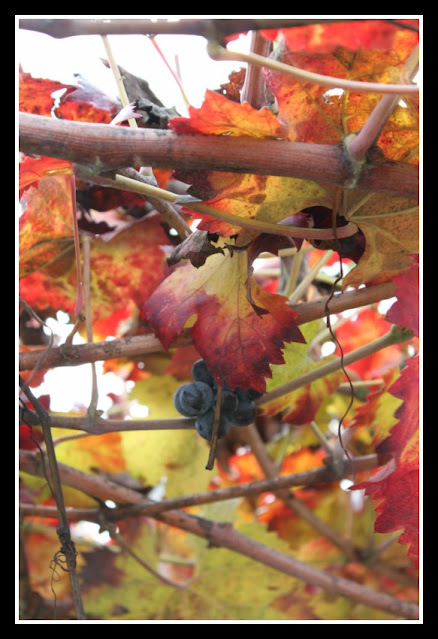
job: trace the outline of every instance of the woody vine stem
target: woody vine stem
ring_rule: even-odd
[[[228,137],[226,148],[218,139],[219,150],[212,159],[212,148],[203,147],[202,136],[192,136],[191,145],[181,136],[161,132],[167,140],[166,145],[160,148],[160,137],[143,131],[121,131],[114,127],[63,122],[42,121],[38,116],[20,114],[20,138],[22,151],[29,153],[40,153],[77,162],[76,173],[95,183],[140,192],[156,204],[160,213],[170,216],[182,240],[192,230],[170,205],[177,199],[173,194],[156,188],[130,169],[128,176],[120,167],[154,164],[158,166],[172,166],[235,171],[242,150],[240,171],[266,174],[287,175],[327,181],[342,187],[352,178],[338,149],[319,149],[317,145],[294,145],[289,147],[282,163],[279,146],[271,141],[264,145],[269,163],[261,164],[260,145],[253,145],[251,141],[239,147]],[[46,448],[50,461],[50,476],[56,487],[62,483],[80,488],[89,494],[115,500],[121,508],[137,504],[138,510],[208,539],[211,544],[227,547],[299,578],[355,600],[409,619],[418,618],[418,607],[370,590],[351,581],[330,575],[255,543],[232,530],[176,510],[192,503],[207,503],[208,499],[163,505],[142,504],[138,493],[118,487],[57,463],[52,442],[45,431]],[[42,353],[27,353],[20,357],[20,369],[26,370],[95,361],[128,354],[135,355],[162,349],[155,337],[148,341],[132,339],[103,344],[91,344],[66,350],[52,348]],[[381,191],[414,196],[419,182],[415,167],[403,165],[390,165],[355,176],[356,184],[367,192]],[[117,423],[113,420],[59,418],[55,425],[81,430],[88,434],[99,434],[112,431],[153,427],[181,428],[192,427],[192,420],[160,420],[168,424]],[[373,83],[348,83],[344,86],[335,78],[337,87],[391,94],[389,98],[383,97],[379,115],[381,123],[395,103],[394,95],[418,93],[418,87],[407,84],[377,86]],[[261,405],[340,367],[340,361],[328,364],[261,397],[257,403]],[[252,53],[245,58],[226,49],[209,39],[209,53],[216,59],[244,60],[252,65],[273,67],[266,56]],[[407,339],[411,335],[395,330],[370,347],[343,357],[345,365],[377,349]],[[300,237],[304,230],[251,221],[244,224],[239,220],[241,228]],[[233,224],[237,219],[192,199],[184,205]],[[73,561],[70,557],[69,572],[78,619],[85,619]],[[332,78],[299,74],[299,70],[277,63],[275,70],[332,87]],[[363,300],[372,298],[373,290],[342,294],[342,304],[355,308]],[[301,305],[301,323],[325,314],[324,299],[310,309]],[[50,431],[50,417],[33,400],[27,385],[23,381],[22,386],[36,411],[43,429]],[[24,453],[23,468],[34,474],[41,474],[41,469],[34,455]],[[293,501],[265,459],[266,473],[271,479],[270,490],[280,485],[286,500]],[[363,160],[363,136],[359,143],[352,141],[347,148],[352,158]],[[333,238],[332,230],[305,229],[304,237]],[[61,492],[57,499],[57,515],[64,530],[67,518]],[[375,294],[374,301],[394,295],[394,284],[388,283]],[[336,230],[335,237],[347,237],[358,230],[354,223]],[[224,151],[230,154],[230,142],[237,155],[231,150],[232,161],[227,166]],[[109,177],[98,174],[104,169],[118,170]],[[110,62],[111,56],[106,33],[102,33]],[[255,433],[251,430],[252,446],[260,446]],[[340,306],[335,297],[330,306],[332,313]],[[202,149],[193,162],[193,148]],[[354,555],[354,549],[345,547],[347,555]],[[93,169],[83,167],[91,161],[95,163]],[[178,150],[169,154],[169,143]],[[92,342],[91,328],[88,324],[89,338]],[[89,514],[89,519],[94,520],[95,512]],[[317,480],[322,481],[322,472]]]

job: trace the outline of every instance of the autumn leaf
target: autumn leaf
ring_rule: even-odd
[[[287,620],[285,616],[276,606],[276,598],[285,593],[294,581],[291,577],[279,571],[271,569],[245,556],[219,548],[209,548],[205,539],[185,537],[185,549],[179,540],[177,559],[191,561],[195,571],[182,589],[170,587],[148,572],[126,550],[116,553],[105,550],[87,554],[88,569],[83,570],[84,580],[83,590],[89,614],[96,618],[119,620],[214,620],[218,621],[242,619],[251,620]],[[171,542],[176,531],[172,528],[163,540],[161,530],[156,531],[143,519],[135,534],[123,535],[128,538],[130,548],[154,569],[166,572],[167,566],[157,548]],[[257,524],[251,524],[240,528],[242,533],[281,552],[287,552],[287,544]],[[202,510],[203,516],[210,516],[216,504]]]
[[[393,280],[396,286],[396,294],[397,300],[387,312],[385,319],[392,323],[412,330],[418,338],[419,334],[419,256],[412,256],[411,262],[407,271],[398,276],[394,277]]]
[[[57,106],[56,111],[57,116],[66,119],[78,121],[93,122],[109,124],[120,108],[119,103],[104,93],[80,74],[76,74],[75,78],[77,85],[66,95],[62,96],[59,106]]]
[[[175,175],[180,179],[192,185],[188,193],[202,199],[204,203],[243,219],[256,219],[264,222],[277,223],[307,207],[316,206],[332,207],[333,189],[327,185],[320,185],[314,181],[274,176],[264,176],[249,174],[239,174],[220,172],[179,172]],[[235,226],[192,211],[187,207],[187,212],[200,220],[199,229],[227,237],[242,231],[236,220]]]
[[[32,184],[39,181],[42,178],[54,174],[71,172],[72,168],[71,163],[63,160],[41,156],[36,158],[28,156],[24,156],[20,162],[19,167],[19,182],[20,198],[22,193],[22,192]]]
[[[275,96],[278,106],[278,119],[288,127],[288,140],[295,141],[329,144],[338,144],[349,134],[359,132],[382,96],[371,93],[333,90],[321,85],[300,81],[290,76],[267,69],[264,74],[268,86]],[[340,29],[344,34],[333,51],[330,46],[326,52],[295,53],[288,45],[288,40],[278,48],[275,57],[278,61],[316,73],[348,80],[387,83],[403,82],[403,65],[415,47],[418,39],[417,34],[398,34],[390,49],[381,49],[377,46],[371,49],[350,49],[340,43],[349,35],[355,40],[358,27],[357,22],[353,25],[324,25],[323,29]],[[386,125],[378,144],[387,159],[397,161],[418,160],[418,101],[408,100],[395,108]],[[318,24],[314,30],[321,29]]]
[[[178,347],[171,357],[171,359],[164,372],[173,376],[180,380],[192,380],[191,372],[194,362],[200,359],[200,355],[193,345]]]
[[[383,194],[373,194],[371,198],[357,192],[352,198],[348,200],[351,213],[346,213],[345,217],[358,225],[365,237],[365,250],[356,267],[345,276],[343,283],[344,290],[347,286],[359,287],[361,284],[376,283],[389,280],[408,269],[411,263],[410,255],[419,253],[419,215],[418,202],[402,197]]]
[[[378,390],[371,390],[368,394],[365,402],[355,407],[348,425],[355,429],[355,434],[361,429],[365,429],[371,434],[373,445],[373,450],[381,442],[388,437],[392,428],[398,421],[396,414],[397,410],[403,402],[392,394],[389,389],[399,376],[399,371],[395,368],[384,375],[383,384]]]
[[[221,247],[215,246],[211,243],[210,239],[217,242],[219,236],[215,235],[211,236],[208,232],[197,230],[189,235],[185,240],[175,248],[168,260],[168,265],[173,265],[183,259],[189,259],[192,265],[198,268],[204,264],[208,256],[217,253],[225,254]]]
[[[330,53],[341,47],[353,50],[366,49],[391,50],[399,40],[407,41],[413,45],[418,41],[418,34],[413,31],[407,31],[399,26],[392,24],[385,20],[361,20],[350,24],[347,22],[327,23],[272,30],[261,30],[262,35],[269,40],[276,39],[280,33],[291,51],[313,53],[313,54]],[[418,29],[419,21],[415,19],[401,19],[396,22]]]
[[[304,341],[296,323],[296,314],[286,303],[286,298],[264,292],[251,278],[249,285],[250,299],[247,292],[248,265],[246,253],[233,251],[233,255],[216,254],[209,257],[204,265],[196,270],[190,263],[176,269],[156,290],[143,307],[143,314],[150,324],[154,332],[166,348],[181,332],[191,316],[196,315],[196,321],[190,330],[195,347],[205,361],[214,378],[221,384],[225,381],[233,388],[254,389],[264,393],[266,384],[264,378],[272,375],[268,364],[283,364],[282,349],[286,341]],[[266,312],[261,314],[259,308]]]
[[[66,119],[105,123],[109,124],[115,114],[119,109],[119,105],[99,89],[78,74],[76,78],[77,86],[62,83],[42,78],[35,78],[29,73],[19,72],[19,110],[25,112],[48,116],[55,110],[57,116]],[[62,97],[58,97],[56,106],[52,94],[63,89]]]
[[[167,237],[157,217],[145,219],[135,225],[135,232],[130,228],[123,231],[107,242],[100,238],[92,238],[90,244],[91,292],[93,319],[97,321],[124,308],[132,301],[138,308],[154,290],[167,272],[164,253],[159,246],[168,244]],[[51,307],[61,309],[69,313],[73,312],[76,295],[76,276],[74,266],[74,257],[73,242],[70,242],[70,251],[50,265],[50,269],[39,270],[21,278],[20,283],[21,296],[33,307],[39,309]]]
[[[375,531],[381,533],[393,532],[401,529],[403,531],[399,539],[399,543],[409,545],[408,553],[418,566],[419,544],[419,389],[419,358],[415,357],[409,359],[398,380],[391,386],[390,391],[395,397],[403,400],[403,405],[396,409],[395,415],[399,420],[393,427],[389,436],[377,448],[378,453],[391,455],[393,459],[368,480],[355,485],[352,489],[365,489],[367,494],[372,496],[377,503],[376,510],[378,514],[375,524]]]
[[[55,81],[41,78],[33,78],[31,74],[20,71],[19,76],[19,111],[31,113],[46,116],[50,116],[53,108],[54,102],[52,95],[55,91],[65,90],[69,93],[74,92],[75,87]]]
[[[19,221],[20,271],[21,278],[50,264],[71,249],[73,241],[72,214],[72,178],[70,174],[50,176],[40,180],[38,188],[30,187],[23,196],[26,208]]]
[[[370,307],[358,311],[357,315],[350,318],[348,322],[343,322],[338,327],[334,326],[335,333],[345,354],[363,346],[385,335],[390,330],[390,323],[374,308]],[[376,379],[401,366],[405,358],[402,345],[397,344],[388,347],[348,365],[347,370],[355,373],[363,380]],[[340,357],[341,351],[338,344],[336,354]]]
[[[286,394],[261,406],[263,414],[272,416],[282,412],[282,420],[298,425],[309,423],[313,420],[323,401],[336,390],[343,378],[343,371],[337,371],[301,388]],[[280,366],[272,366],[272,378],[267,383],[267,392],[273,390],[279,386],[317,368],[334,358],[330,357],[317,361],[313,360],[309,354],[309,344],[324,325],[317,321],[304,325],[301,329],[307,344],[287,344],[284,350],[285,363]]]
[[[269,108],[256,109],[246,102],[241,104],[230,100],[215,92],[207,89],[203,105],[198,109],[189,106],[189,118],[180,117],[172,119],[169,123],[169,128],[180,132],[191,133],[195,132],[207,134],[226,134],[230,135],[270,138],[284,137],[284,128]]]
[[[193,429],[175,429],[170,436],[168,430],[146,430],[135,432],[121,432],[121,438],[123,455],[126,465],[126,470],[145,484],[155,485],[166,476],[166,497],[180,496],[187,491],[197,492],[207,489],[210,479],[210,474],[205,468],[207,450],[204,442]],[[147,419],[166,419],[182,417],[173,406],[173,395],[182,382],[168,374],[157,374],[138,381],[129,394],[129,401],[148,408]]]

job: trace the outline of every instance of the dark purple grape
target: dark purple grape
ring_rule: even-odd
[[[252,423],[256,416],[256,406],[253,400],[252,400],[243,397],[239,399],[237,409],[230,415],[230,419],[233,424],[237,426],[246,426]]]
[[[236,393],[239,399],[246,399],[253,400],[257,399],[263,395],[259,392],[251,388],[244,390],[239,387],[235,389],[235,393]]]
[[[195,362],[192,367],[192,376],[194,380],[208,384],[211,387],[213,387],[215,383],[213,378],[204,360],[200,359]]]
[[[191,383],[184,384],[178,388],[174,395],[174,404],[179,413],[187,417],[195,417],[205,413],[214,406],[215,399],[213,390],[210,386],[203,382],[196,381]]]
[[[237,395],[233,391],[229,390],[222,390],[221,405],[221,414],[228,416],[234,412],[237,409],[239,401]]]
[[[206,440],[210,440],[212,435],[214,419],[215,410],[211,409],[204,414],[200,416],[196,419],[195,424],[196,429],[201,436]],[[220,418],[218,433],[218,439],[225,437],[229,430],[231,426],[231,422],[225,415],[221,415]]]

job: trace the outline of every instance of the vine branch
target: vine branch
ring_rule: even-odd
[[[210,41],[207,46],[207,51],[212,59],[220,61],[235,61],[244,62],[262,67],[268,68],[279,73],[293,77],[297,80],[340,89],[347,91],[374,93],[404,95],[402,94],[418,95],[419,89],[418,85],[408,84],[391,84],[361,81],[356,81],[343,78],[328,76],[316,73],[286,64],[279,61],[252,53],[235,52],[227,49],[217,42]]]
[[[321,570],[259,543],[235,530],[230,524],[218,523],[179,510],[155,515],[159,520],[208,540],[210,545],[227,548],[287,574],[353,600],[407,619],[419,619],[419,609],[417,605],[400,600],[385,593],[375,591],[349,580]],[[116,484],[105,478],[93,476],[60,463],[59,469],[63,483],[76,488],[105,501],[110,499],[120,504],[140,503],[144,497],[134,490]],[[23,451],[21,457],[23,471],[40,476],[41,472],[36,456],[30,451]]]
[[[112,522],[135,516],[154,516],[167,511],[243,497],[249,497],[265,492],[275,492],[295,486],[306,486],[339,480],[339,473],[334,474],[332,466],[328,465],[319,468],[289,475],[277,476],[262,480],[193,494],[181,497],[171,498],[157,503],[147,499],[134,505],[116,507],[105,511],[105,519]],[[48,517],[56,517],[56,508],[52,506],[35,505],[23,503],[19,505],[21,515]],[[100,508],[69,508],[68,513],[69,519],[76,520],[98,521]],[[370,470],[384,463],[385,459],[374,454],[355,458],[355,467],[362,471]],[[347,478],[352,472],[352,464],[346,460],[341,470],[339,469],[342,476]]]
[[[43,369],[64,366],[73,366],[91,362],[124,357],[132,357],[165,350],[160,341],[153,335],[141,335],[108,341],[79,345],[70,345],[67,350],[61,346],[46,351],[38,350],[19,353],[19,370]],[[387,282],[352,291],[348,291],[334,295],[330,303],[330,312],[334,314],[374,303],[395,296],[396,288],[394,282]],[[297,321],[298,325],[326,317],[326,297],[316,301],[299,304],[291,307],[298,313]],[[183,334],[172,347],[187,345],[193,342],[189,334]]]
[[[174,34],[198,35],[208,39],[213,36],[222,38],[235,33],[263,29],[273,29],[324,23],[349,22],[353,19],[289,19],[284,18],[280,19],[189,19],[174,21],[164,20],[154,21],[146,19],[113,19],[109,20],[71,19],[20,19],[19,28],[41,32],[56,38],[63,38],[81,35],[109,35],[113,34],[124,35],[141,34],[145,35]]]
[[[60,120],[22,112],[19,116],[19,138],[20,150],[27,154],[44,155],[90,166],[90,174],[123,167],[148,166],[205,171],[209,170],[300,178],[329,183],[343,187],[354,177],[341,146],[295,142],[283,140],[261,139],[243,136],[211,136],[200,134],[141,128],[133,129],[102,124]],[[359,190],[381,192],[418,198],[419,171],[418,166],[405,163],[388,163],[369,165],[355,187]]]
[[[33,394],[26,382],[20,376],[20,387],[32,405],[38,416],[43,432],[46,448],[51,478],[51,482],[50,486],[57,506],[58,517],[60,525],[57,532],[61,545],[61,549],[59,552],[65,556],[70,583],[71,590],[76,612],[77,619],[82,620],[86,618],[82,600],[78,577],[76,570],[76,552],[74,543],[71,537],[68,519],[66,514],[61,479],[52,438],[50,418],[47,412],[39,401]],[[39,472],[45,476],[45,470],[42,466]]]

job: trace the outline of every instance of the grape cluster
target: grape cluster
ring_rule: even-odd
[[[200,359],[193,364],[192,371],[194,382],[186,383],[179,387],[174,395],[174,404],[179,413],[187,417],[196,417],[195,426],[197,431],[204,438],[210,441],[212,433],[218,386],[208,369],[204,360]],[[256,409],[255,400],[262,395],[253,389],[245,390],[237,388],[233,391],[225,381],[222,388],[221,405],[218,438],[223,438],[228,432],[232,424],[239,426],[246,426],[252,423],[256,415]]]

